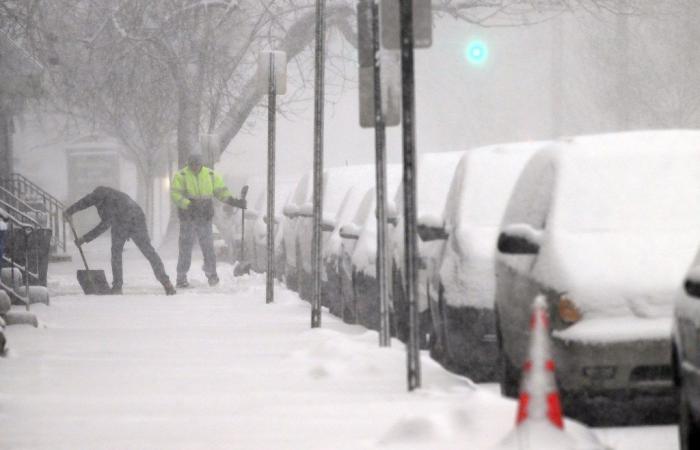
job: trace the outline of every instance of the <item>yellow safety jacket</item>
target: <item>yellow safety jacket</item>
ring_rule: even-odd
[[[188,209],[192,203],[206,205],[200,212],[208,216],[213,213],[213,209],[212,200],[214,197],[223,202],[233,196],[225,185],[222,177],[213,170],[207,167],[202,167],[197,174],[193,173],[187,165],[175,174],[171,183],[171,198],[181,212]]]

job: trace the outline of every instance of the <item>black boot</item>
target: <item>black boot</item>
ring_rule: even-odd
[[[169,279],[165,279],[162,283],[163,286],[165,290],[166,295],[172,295],[176,294],[176,291]]]
[[[187,279],[186,276],[179,276],[177,277],[176,286],[178,288],[185,288],[189,287],[189,284]]]
[[[111,296],[112,295],[122,295],[122,287],[117,285],[113,285],[110,291]]]
[[[209,277],[208,278],[208,282],[209,286],[216,286],[219,282],[219,280],[218,275],[215,274]]]

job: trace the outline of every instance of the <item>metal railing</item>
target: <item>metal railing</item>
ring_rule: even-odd
[[[25,304],[28,310],[31,302],[30,295],[30,286],[39,285],[46,286],[46,280],[48,261],[48,248],[51,230],[42,226],[38,222],[21,211],[3,200],[0,200],[0,219],[5,223],[4,230],[4,247],[2,253],[2,268],[11,268],[9,281],[0,276],[0,288],[4,289],[13,300]],[[15,269],[21,276],[21,285],[15,277]],[[24,291],[17,288],[24,287]]]
[[[36,215],[38,223],[42,214],[46,214],[46,222],[45,226],[51,230],[52,240],[52,251],[56,252],[59,248],[66,252],[66,239],[67,231],[63,213],[64,205],[61,201],[24,176],[18,173],[13,173],[8,177],[0,178],[0,200],[4,200],[6,204],[11,205],[14,209],[25,213],[30,212]],[[35,206],[34,200],[41,205],[41,209]],[[16,204],[8,200],[13,197]],[[29,208],[27,211],[22,208]]]

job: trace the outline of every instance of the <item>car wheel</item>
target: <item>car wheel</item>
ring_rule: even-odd
[[[695,420],[692,414],[687,396],[686,390],[681,387],[680,392],[680,409],[679,432],[679,438],[681,446],[681,450],[691,450],[700,448],[700,425]]]
[[[510,359],[503,349],[503,340],[501,332],[499,316],[496,311],[495,317],[497,342],[499,352],[500,386],[502,395],[513,398],[518,398],[519,392],[520,370],[511,363]]]

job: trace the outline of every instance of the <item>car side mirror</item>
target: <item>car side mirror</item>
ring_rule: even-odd
[[[298,210],[296,206],[291,204],[289,204],[284,206],[283,211],[284,216],[291,219],[295,218],[298,214]]]
[[[349,239],[355,239],[355,240],[359,238],[359,232],[358,227],[353,224],[347,224],[340,227],[339,233],[342,238]]]
[[[684,288],[687,295],[700,299],[700,266],[696,266],[691,269],[688,274],[684,283]]]
[[[507,226],[499,235],[497,247],[498,251],[504,254],[536,254],[540,251],[542,231],[535,229],[527,224],[513,224]]]
[[[306,203],[299,208],[298,213],[297,215],[303,217],[310,218],[308,217],[313,217],[313,205],[310,203]]]
[[[446,240],[450,234],[446,230],[444,223],[440,226],[433,226],[422,223],[418,223],[417,226],[417,232],[420,238],[424,242],[428,242],[438,240]]]

